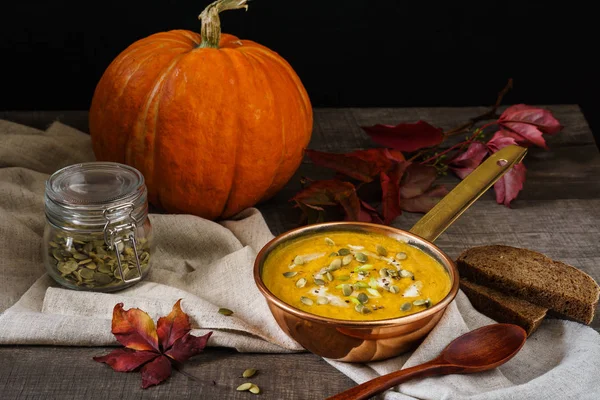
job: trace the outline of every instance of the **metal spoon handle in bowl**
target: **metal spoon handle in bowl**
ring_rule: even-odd
[[[523,159],[527,152],[526,148],[515,145],[510,145],[503,148],[489,157],[479,166],[466,177],[411,228],[409,231],[431,242],[432,242],[440,235],[466,210],[497,181],[515,165]]]

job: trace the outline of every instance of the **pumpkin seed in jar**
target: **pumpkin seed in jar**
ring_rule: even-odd
[[[78,262],[78,265],[85,265],[93,261],[91,258],[85,258],[87,259]]]
[[[104,285],[108,284],[112,282],[112,277],[109,276],[109,275],[98,272],[93,273],[93,278],[98,285]]]
[[[77,270],[78,266],[76,261],[69,261],[62,263],[58,268],[61,273],[65,274],[69,274],[76,270]]]
[[[338,250],[338,254],[341,256],[345,256],[351,254],[349,249],[345,248],[342,248]]]
[[[306,285],[307,281],[305,278],[300,278],[296,283],[296,287],[301,288],[302,288]]]
[[[346,255],[345,255],[342,260],[342,265],[346,266],[347,265],[351,263],[353,259],[353,256],[350,254]]]
[[[88,254],[92,251],[94,246],[92,242],[87,242],[83,247],[83,251]]]
[[[407,259],[407,254],[403,252],[400,252],[395,255],[395,257],[396,259],[401,261]]]
[[[297,272],[295,271],[287,271],[289,272],[284,272],[283,275],[285,278],[289,278],[293,277],[297,275]]]
[[[364,253],[358,252],[354,254],[354,256],[357,261],[363,263],[367,262],[368,258],[367,257]]]
[[[93,279],[94,275],[94,271],[93,271],[89,269],[83,268],[79,270],[79,275],[80,275],[82,279],[87,280]]]
[[[73,253],[73,258],[75,258],[77,260],[83,260],[88,258],[88,256],[84,254],[78,252],[74,252],[76,253]]]
[[[108,274],[112,274],[112,272],[111,268],[104,263],[102,263],[104,262],[96,264],[98,265],[97,271],[101,273]]]
[[[331,239],[327,237],[324,240],[327,245],[331,246],[335,246],[335,242]]]
[[[376,247],[377,254],[381,256],[387,256],[388,253],[386,248],[379,244]]]
[[[93,262],[92,262],[85,264],[84,267],[92,270],[96,270],[97,269],[97,265]]]
[[[303,296],[300,299],[302,303],[309,306],[313,305],[313,300],[307,297]]]

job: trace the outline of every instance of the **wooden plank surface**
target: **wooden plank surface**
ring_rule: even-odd
[[[320,399],[352,386],[353,382],[316,356],[308,353],[280,355],[254,354],[239,354],[232,350],[211,348],[186,364],[183,373],[176,372],[166,383],[149,390],[140,390],[140,374],[115,373],[105,366],[91,361],[92,356],[106,353],[106,348],[65,348],[41,346],[2,346],[0,353],[0,399],[86,399],[90,398],[155,399],[193,398],[236,399],[249,398],[251,393],[237,393],[234,388],[245,380],[239,377],[243,369],[251,367],[261,371],[253,380],[263,389],[262,399]],[[600,157],[587,123],[577,105],[548,106],[565,126],[565,130],[547,141],[551,150],[531,149],[525,161],[528,171],[526,186],[511,210],[496,204],[492,191],[488,192],[477,202],[437,240],[436,244],[453,257],[469,246],[493,243],[501,243],[534,249],[583,269],[600,282]],[[484,108],[353,109],[315,109],[315,129],[309,148],[339,152],[373,146],[359,126],[381,123],[393,124],[422,119],[445,128],[450,128],[481,112]],[[299,214],[288,201],[300,188],[299,180],[302,175],[317,179],[332,176],[330,172],[305,161],[290,183],[271,200],[258,206],[275,235],[297,226]],[[0,117],[44,129],[55,119],[87,132],[87,116],[86,112],[66,112],[0,112]],[[393,225],[407,230],[420,218],[419,214],[405,213]],[[448,176],[443,181],[450,188],[459,181]],[[596,318],[591,326],[600,332],[600,318]]]

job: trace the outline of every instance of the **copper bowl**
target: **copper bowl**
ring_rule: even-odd
[[[254,279],[261,293],[265,296],[269,308],[282,330],[306,349],[320,356],[333,360],[349,362],[369,362],[393,357],[416,347],[440,320],[449,304],[454,300],[459,288],[459,277],[457,268],[452,259],[432,243],[447,227],[494,183],[526,154],[526,149],[518,146],[508,146],[491,156],[460,183],[434,207],[409,231],[378,224],[355,222],[339,222],[316,224],[295,229],[278,236],[265,245],[257,256],[254,266]],[[361,321],[335,319],[315,315],[291,306],[275,296],[266,286],[262,279],[263,267],[270,253],[276,248],[301,237],[318,233],[349,230],[353,231],[379,233],[407,243],[420,249],[438,261],[448,272],[452,285],[448,294],[438,303],[427,309],[413,314],[392,319]]]
[[[435,245],[412,233],[391,227],[369,223],[351,222],[339,222],[312,225],[292,230],[272,240],[261,250],[256,259],[254,269],[254,276],[257,286],[266,299],[269,307],[279,326],[291,337],[308,350],[320,356],[340,361],[361,362],[380,360],[394,356],[413,348],[430,332],[442,316],[446,308],[455,297],[459,286],[458,271],[453,261]],[[265,285],[262,279],[262,269],[269,254],[277,247],[304,236],[319,233],[336,231],[353,231],[378,233],[403,241],[422,250],[443,265],[450,277],[452,285],[449,293],[438,303],[427,309],[410,315],[397,318],[371,321],[355,321],[335,319],[315,315],[296,308],[277,298]]]

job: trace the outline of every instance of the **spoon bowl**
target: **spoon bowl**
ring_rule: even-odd
[[[328,398],[327,400],[357,400],[366,399],[412,378],[461,373],[473,373],[485,371],[495,368],[503,364],[515,356],[525,343],[527,336],[525,330],[515,324],[491,324],[469,332],[453,340],[442,352],[438,357],[426,363],[378,377],[348,390]]]

